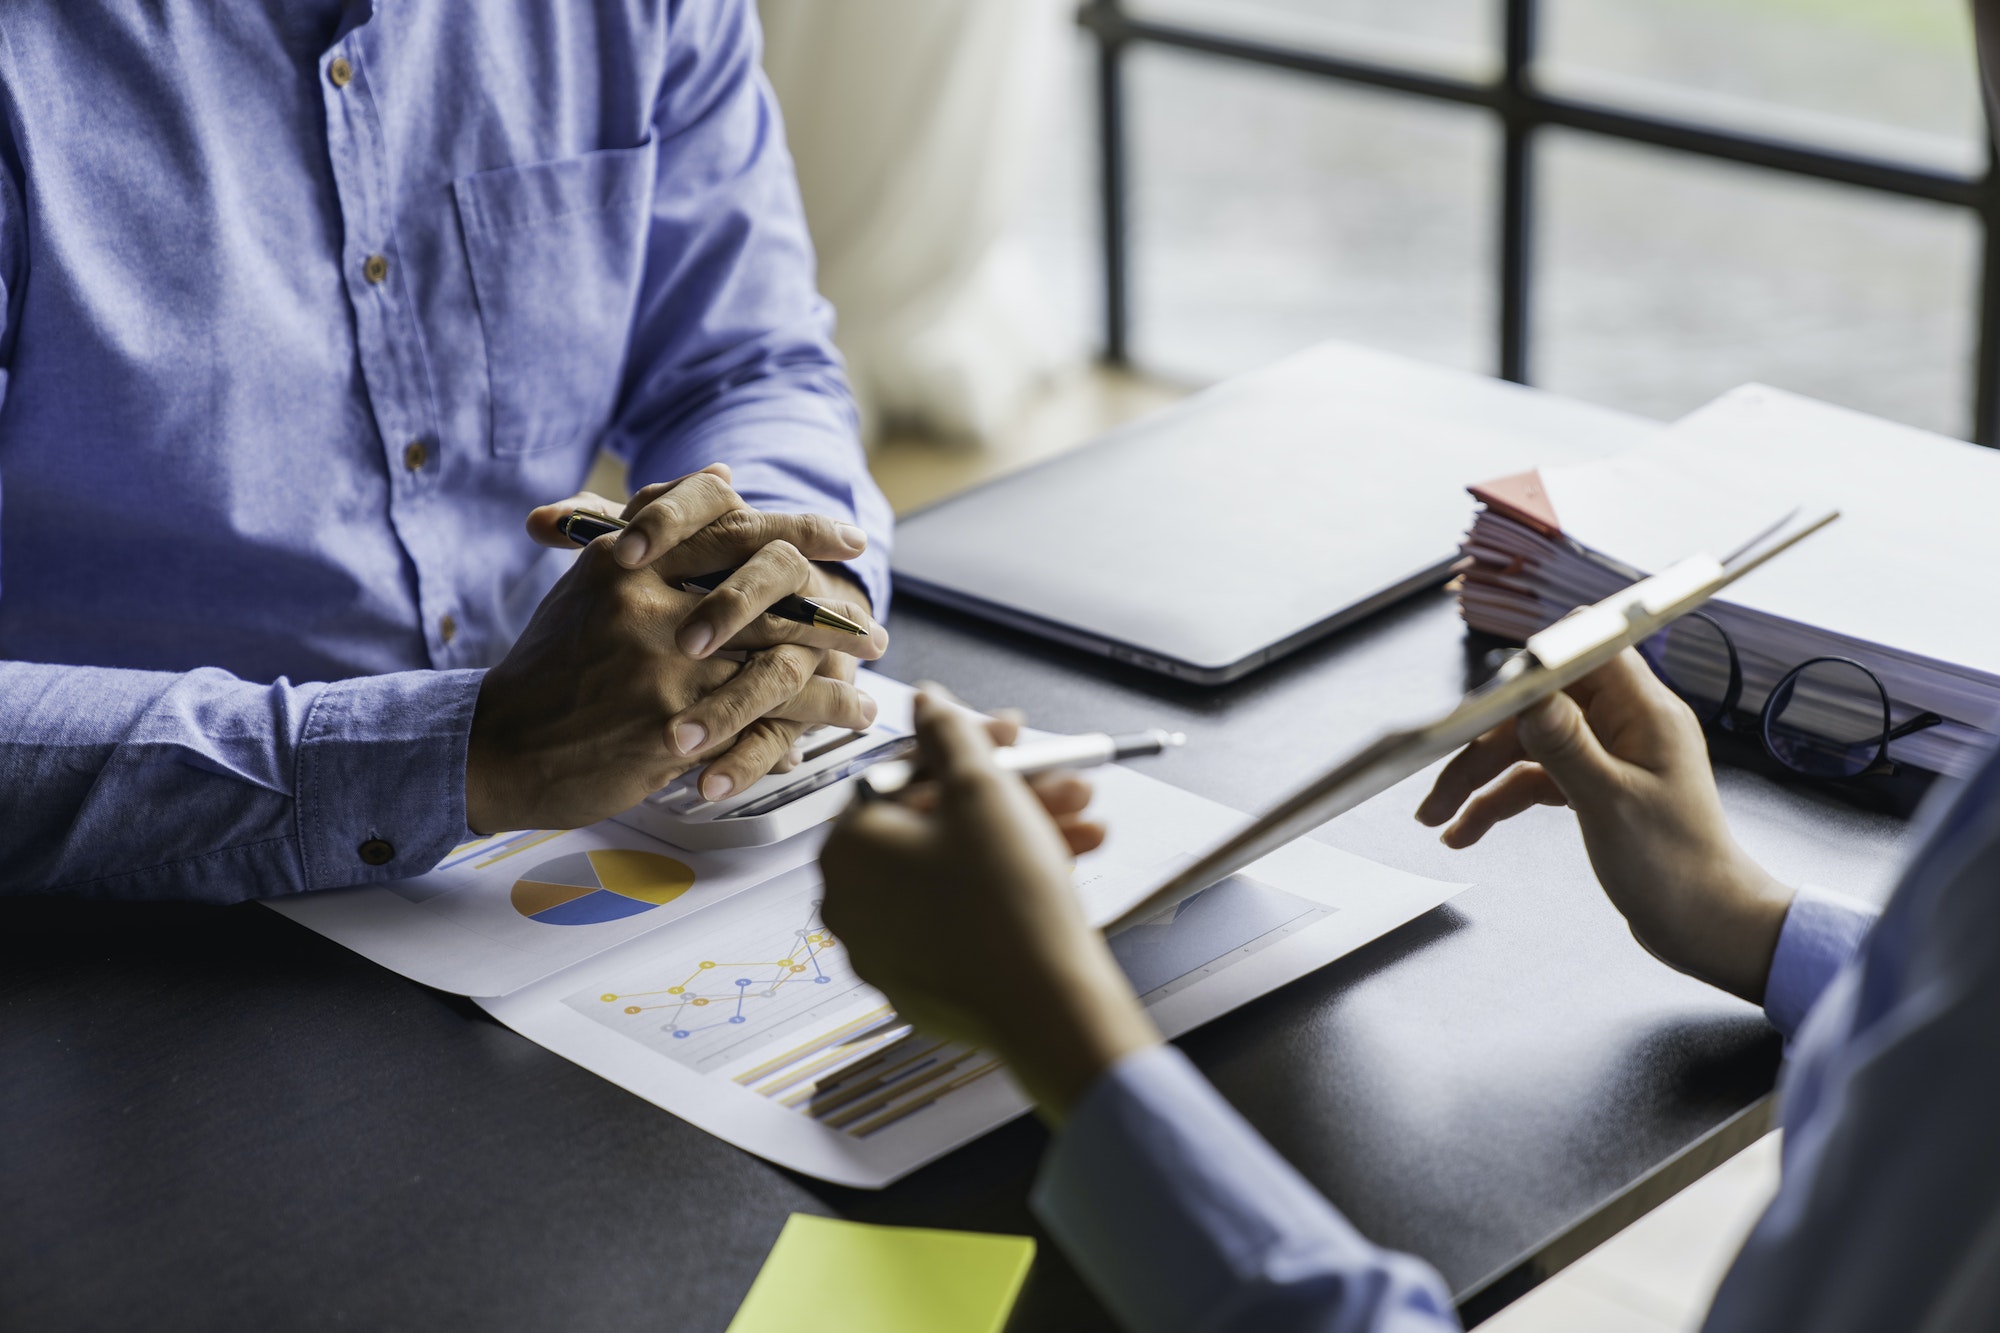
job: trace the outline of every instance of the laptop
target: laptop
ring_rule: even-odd
[[[1599,458],[1654,435],[1657,423],[1529,388],[1332,341],[1221,384],[1057,458],[929,507],[899,524],[892,562],[897,592],[1184,681],[1215,685],[1229,682],[1448,577],[1474,506],[1467,485],[1533,467]]]

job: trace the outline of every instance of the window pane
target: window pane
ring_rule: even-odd
[[[1323,338],[1338,337],[1466,368],[1490,369],[1492,336],[1490,248],[1495,129],[1484,113],[1343,87],[1313,79],[1143,48],[1131,58],[1130,81],[1134,355],[1149,369],[1203,381],[1257,366]]]
[[[1675,418],[1739,383],[1754,380],[1960,437],[1970,430],[1978,229],[1968,211],[1552,131],[1541,143],[1533,376],[1545,387],[1661,418]]]
[[[1006,239],[1024,252],[1035,271],[1019,301],[1033,311],[1027,326],[1033,331],[1052,323],[1044,335],[1062,343],[1055,360],[1101,349],[1104,325],[1101,202],[1096,103],[1098,46],[1094,36],[1074,28],[1049,81],[1048,102],[1036,131],[1035,149],[1029,156],[1022,193]]]
[[[1135,17],[1346,56],[1403,64],[1474,77],[1490,72],[1497,63],[1497,4],[1492,0],[1128,0],[1126,10]]]
[[[1538,80],[1552,91],[1858,152],[1975,173],[1984,165],[1978,79],[1967,0],[1545,0]]]

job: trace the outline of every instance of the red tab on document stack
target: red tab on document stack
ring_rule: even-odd
[[[1737,645],[1744,674],[1743,703],[1754,710],[1789,669],[1819,655],[1857,660],[1881,678],[1897,720],[1927,710],[1948,721],[1891,743],[1892,758],[1933,772],[1962,773],[1991,745],[2000,711],[2000,617],[1993,610],[1993,571],[2000,562],[2000,453],[1754,385],[1730,392],[1649,442],[1601,462],[1548,467],[1470,487],[1482,505],[1462,546],[1459,593],[1463,617],[1473,628],[1518,642],[1571,610],[1697,552],[1724,559],[1811,500],[1840,508],[1843,518],[1786,557],[1748,576],[1707,611]]]

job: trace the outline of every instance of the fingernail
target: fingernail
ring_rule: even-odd
[[[726,774],[715,773],[705,776],[701,785],[701,792],[705,799],[712,802],[721,800],[728,796],[734,788],[734,781]]]
[[[628,530],[617,539],[613,551],[614,557],[622,564],[628,567],[636,567],[644,563],[647,552],[647,540],[642,532]]]
[[[879,710],[877,703],[872,697],[864,694],[860,699],[860,708],[863,718],[864,726],[873,724],[878,714]]]
[[[795,747],[788,752],[787,759],[794,766],[804,763],[804,754],[802,749]]]
[[[713,628],[708,625],[697,623],[684,628],[680,637],[680,647],[687,656],[698,658],[704,655],[712,643],[714,636]]]
[[[693,754],[701,747],[706,738],[705,728],[696,723],[682,723],[675,727],[674,732],[675,745],[682,754]]]
[[[851,524],[841,523],[836,525],[836,532],[845,545],[858,550],[865,548],[867,541],[866,533],[858,527]]]

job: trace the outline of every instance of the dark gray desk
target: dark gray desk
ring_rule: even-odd
[[[877,1195],[818,1185],[740,1153],[493,1024],[469,1005],[410,984],[259,908],[99,908],[0,901],[0,1326],[41,1330],[212,1327],[723,1329],[789,1211],[1018,1232],[1034,1230],[1024,1199],[1045,1136],[1020,1121]],[[1316,834],[1343,848],[1476,887],[1400,932],[1187,1038],[1183,1045],[1234,1102],[1373,1238],[1423,1254],[1445,1273],[1473,1319],[1490,1312],[1763,1132],[1779,1048],[1757,1011],[1664,970],[1639,950],[1594,887],[1567,812],[1541,810],[1454,856],[1408,818],[1416,793],[1401,788]],[[887,668],[902,679],[940,678],[980,705],[1018,704],[1056,729],[1175,725],[1193,742],[1151,772],[1246,810],[1262,805],[1389,717],[1436,707],[1466,684],[1469,649],[1443,594],[1374,621],[1218,694],[1185,689],[904,604]],[[1726,776],[1726,799],[1748,846],[1779,874],[1879,894],[1893,869],[1902,826],[1739,774]],[[1060,1255],[1045,1243],[1012,1328],[1104,1328],[1108,1321]]]

